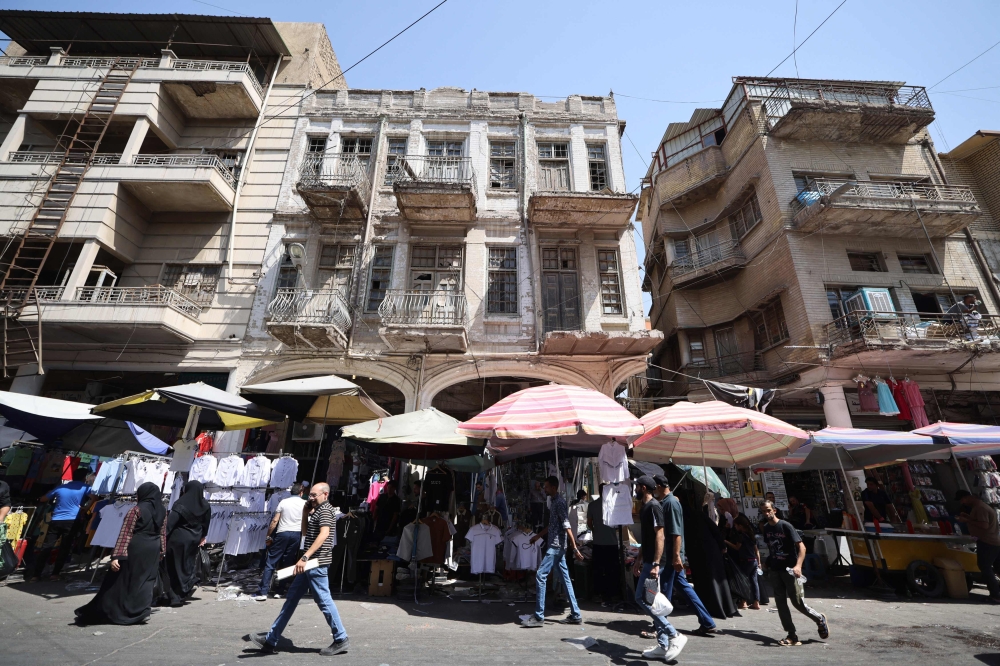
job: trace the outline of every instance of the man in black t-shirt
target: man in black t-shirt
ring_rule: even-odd
[[[402,503],[396,491],[397,487],[396,481],[390,480],[384,487],[381,494],[376,501],[375,509],[376,513],[375,534],[378,539],[388,535],[393,535],[400,524],[402,509]]]
[[[866,490],[861,492],[861,499],[865,508],[864,511],[864,522],[871,522],[875,520],[881,522],[886,522],[888,518],[887,509],[891,502],[891,500],[885,490],[881,488],[879,483],[875,478],[869,477],[866,480]]]
[[[760,509],[766,521],[762,528],[762,535],[768,546],[769,554],[765,564],[768,579],[774,591],[774,595],[783,629],[787,632],[787,637],[780,642],[781,646],[800,645],[788,605],[789,598],[797,610],[814,621],[817,625],[820,638],[825,639],[830,635],[826,616],[805,605],[803,588],[795,579],[802,577],[801,568],[805,555],[805,547],[799,534],[791,524],[778,518],[773,502],[766,501],[761,504]]]
[[[635,496],[643,504],[640,513],[641,539],[640,559],[635,565],[641,564],[641,569],[635,590],[635,601],[652,619],[658,645],[643,651],[643,657],[647,659],[662,659],[666,662],[677,658],[687,641],[687,637],[677,631],[665,617],[654,614],[651,606],[645,601],[645,584],[648,579],[658,579],[661,574],[661,564],[665,553],[664,517],[662,507],[653,494],[656,488],[656,482],[650,476],[641,476],[635,482]]]

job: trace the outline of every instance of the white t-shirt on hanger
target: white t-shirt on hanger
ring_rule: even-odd
[[[189,472],[199,447],[196,440],[185,440],[179,439],[173,445],[174,452],[170,467],[171,470],[177,472]]]
[[[212,455],[205,455],[195,459],[190,468],[189,479],[198,481],[204,484],[214,483],[218,465],[217,459]]]
[[[495,526],[478,523],[470,528],[466,536],[471,545],[471,553],[470,557],[471,573],[475,574],[482,573],[495,573],[496,545],[502,541],[502,532]]]
[[[602,499],[602,513],[605,526],[614,527],[633,524],[632,509],[632,485],[628,482],[615,483],[607,483],[604,487]]]
[[[231,455],[219,461],[215,477],[215,484],[219,486],[226,487],[236,486],[244,469],[244,462],[239,456]]]
[[[629,474],[626,451],[624,446],[614,441],[610,441],[601,447],[598,457],[601,481],[605,483],[619,482],[624,481],[629,478]]]

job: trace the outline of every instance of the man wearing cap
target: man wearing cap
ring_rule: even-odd
[[[672,593],[675,585],[694,609],[699,621],[699,628],[692,633],[704,636],[721,633],[691,584],[686,578],[684,563],[684,524],[683,509],[678,499],[671,493],[668,479],[663,475],[655,475],[653,478],[656,485],[654,496],[660,502],[664,518],[665,546],[664,558],[665,562],[664,571],[660,577],[661,590],[668,599],[672,598]]]
[[[644,651],[643,659],[662,659],[668,662],[677,658],[687,641],[686,636],[678,633],[665,617],[654,614],[651,607],[645,601],[645,585],[648,578],[656,579],[660,577],[661,562],[664,554],[664,518],[661,504],[654,497],[656,483],[650,476],[644,475],[635,480],[635,496],[643,504],[640,513],[641,539],[640,558],[637,565],[641,562],[641,572],[636,585],[635,600],[639,606],[649,614],[653,621],[657,641],[657,645]]]

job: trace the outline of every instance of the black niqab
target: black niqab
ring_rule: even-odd
[[[203,484],[193,479],[185,484],[180,498],[176,500],[171,510],[181,515],[188,523],[195,524],[200,523],[206,515],[210,514],[211,508],[204,496]]]

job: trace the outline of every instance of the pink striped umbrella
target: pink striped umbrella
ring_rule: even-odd
[[[672,461],[677,464],[697,464],[724,467],[735,465],[744,467],[786,455],[798,448],[810,438],[807,432],[766,414],[730,405],[719,400],[699,403],[683,402],[648,413],[641,419],[646,433],[634,440],[634,458],[662,463]]]
[[[552,450],[554,444],[565,449],[596,452],[600,446],[613,438],[624,439],[642,434],[643,426],[637,418],[614,400],[597,391],[577,386],[551,384],[521,390],[503,399],[471,419],[458,425],[456,433],[469,437],[488,439],[490,448],[501,463],[514,458]]]

